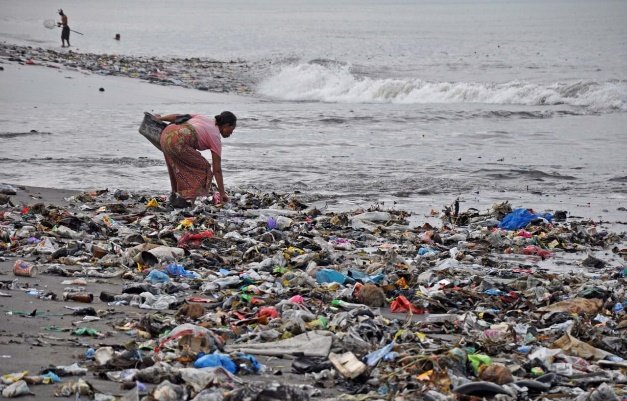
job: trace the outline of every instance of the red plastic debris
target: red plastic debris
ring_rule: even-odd
[[[178,247],[185,249],[194,249],[200,247],[202,241],[208,238],[213,238],[214,232],[206,230],[199,233],[186,233],[179,239],[178,243]]]
[[[429,312],[424,309],[415,306],[409,302],[406,297],[401,295],[396,298],[390,305],[390,308],[393,313],[405,313],[410,311],[415,314],[424,314]]]

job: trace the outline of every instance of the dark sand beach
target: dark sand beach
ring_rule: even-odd
[[[95,295],[92,303],[64,301],[62,295],[66,289],[77,285],[62,284],[63,281],[84,277],[80,274],[66,277],[44,273],[45,263],[41,264],[34,261],[46,259],[42,255],[23,258],[41,267],[36,277],[15,277],[13,267],[20,254],[4,250],[0,258],[0,291],[3,295],[0,299],[3,317],[0,321],[0,358],[3,368],[2,373],[29,371],[29,375],[36,376],[47,368],[84,363],[86,349],[113,346],[117,348],[136,339],[128,330],[124,331],[114,327],[122,321],[138,321],[150,311],[123,305],[110,306],[98,298],[101,292],[120,294],[123,286],[129,282],[121,278],[86,278],[85,291]],[[10,185],[19,190],[10,199],[17,207],[38,205],[52,206],[78,214],[82,214],[77,207],[83,203],[71,198],[81,192],[77,191],[49,188]],[[314,381],[290,372],[291,359],[271,358],[260,356],[258,360],[275,372],[280,371],[281,376],[275,376],[271,373],[263,376],[256,375],[242,376],[243,381],[267,383],[277,380],[282,383],[296,385],[312,385]],[[63,376],[64,383],[81,378],[87,380],[98,393],[119,396],[127,392],[118,384],[88,372],[85,376]],[[45,400],[55,398],[54,393],[59,390],[56,385],[31,385],[34,395],[29,399]],[[91,307],[97,311],[100,321],[85,321],[82,316],[73,315],[73,309]],[[83,326],[97,330],[101,335],[96,338],[75,336],[71,332]],[[53,300],[39,298],[28,293],[33,290],[42,293],[54,293],[57,298]],[[332,389],[322,390],[323,399],[339,393]],[[166,317],[173,318],[177,310],[159,311]],[[1,213],[13,209],[9,205],[0,206]],[[7,289],[13,281],[17,286],[12,290]],[[5,227],[6,220],[0,219],[0,226]],[[155,384],[147,384],[148,391],[154,388]],[[73,266],[67,265],[68,270],[72,271]]]

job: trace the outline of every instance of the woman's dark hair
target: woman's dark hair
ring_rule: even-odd
[[[216,123],[217,126],[225,125],[236,126],[237,118],[232,112],[228,111],[223,111],[221,114],[214,116]]]

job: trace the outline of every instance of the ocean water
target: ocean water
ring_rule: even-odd
[[[82,52],[165,57],[205,57],[222,61],[239,60],[249,63],[256,90],[251,96],[214,95],[192,90],[150,89],[148,84],[127,84],[110,77],[99,77],[115,99],[115,87],[123,94],[115,101],[84,102],[75,76],[71,85],[61,84],[66,97],[45,86],[56,85],[42,75],[37,94],[21,90],[18,82],[2,82],[7,90],[0,93],[0,181],[81,189],[100,187],[136,189],[167,192],[169,185],[162,156],[135,132],[143,111],[216,113],[229,108],[241,118],[234,137],[224,141],[224,164],[226,187],[300,193],[312,201],[349,205],[388,202],[418,210],[448,204],[459,196],[471,206],[502,200],[537,207],[570,208],[583,215],[588,208],[613,212],[627,204],[627,1],[458,0],[454,1],[312,0],[162,1],[158,0],[64,1],[53,6],[44,0],[0,1],[0,41],[59,50],[59,31],[45,29],[42,21],[56,17],[56,7],[63,7],[73,29],[85,35],[71,34],[73,49]],[[28,111],[28,124],[19,116]],[[111,39],[120,32],[122,41]]]

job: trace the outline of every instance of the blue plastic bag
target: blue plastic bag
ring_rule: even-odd
[[[484,292],[484,294],[495,296],[502,295],[503,293],[502,291],[496,288],[489,288],[491,289],[486,289]]]
[[[391,343],[385,346],[378,350],[371,352],[365,356],[366,362],[368,366],[373,367],[377,365],[379,361],[383,358],[388,354],[391,353],[395,344],[393,340]]]
[[[201,355],[194,363],[194,368],[218,367],[222,367],[232,373],[237,373],[237,366],[235,363],[228,355],[215,352],[216,353],[203,355],[201,352]]]
[[[319,284],[330,283],[334,283],[345,284],[346,282],[353,283],[354,281],[353,279],[337,271],[330,269],[322,269],[316,273],[316,280]]]
[[[151,270],[149,274],[146,276],[145,280],[146,280],[153,284],[164,283],[166,283],[170,281],[170,280],[169,276],[165,273],[161,271],[157,270]]]
[[[346,277],[350,280],[351,276],[355,280],[361,282],[365,284],[370,283],[379,284],[384,280],[385,276],[383,273],[381,273],[374,275],[368,275],[360,271],[356,270],[350,270],[350,277]]]
[[[522,208],[518,208],[507,214],[499,224],[499,228],[502,228],[508,230],[514,230],[521,229],[525,227],[532,221],[539,218],[543,218],[550,222],[553,216],[549,213],[541,214],[536,214],[532,213],[527,209]]]
[[[51,383],[58,383],[62,381],[62,379],[57,375],[53,372],[50,371],[42,375],[41,376],[49,379]]]
[[[191,271],[187,271],[182,265],[174,263],[173,263],[166,265],[166,272],[171,276],[176,277],[195,278],[199,278],[200,276],[195,272]]]
[[[249,373],[258,373],[263,367],[253,355],[248,354],[238,353],[235,358],[238,362],[240,367],[244,372]],[[250,367],[247,365],[250,364]]]
[[[434,256],[437,254],[435,250],[431,249],[433,248],[422,246],[418,251],[418,255],[421,256]]]
[[[88,348],[85,352],[84,356],[85,356],[86,359],[90,360],[94,358],[95,354],[95,349],[93,348]]]

